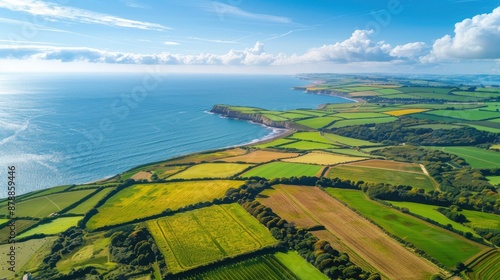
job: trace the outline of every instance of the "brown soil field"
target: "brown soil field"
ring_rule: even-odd
[[[418,164],[401,162],[389,160],[371,159],[373,160],[368,160],[364,161],[349,163],[348,165],[358,166],[369,167],[394,170],[409,172],[414,172],[423,173],[421,168]]]
[[[131,179],[138,180],[145,180],[150,181],[152,174],[151,172],[141,171],[140,171],[131,177]]]
[[[298,153],[288,153],[269,151],[261,150],[257,150],[247,154],[236,156],[220,159],[221,160],[227,162],[237,162],[239,161],[249,163],[261,163],[268,162],[272,160],[295,157],[299,155]]]
[[[363,259],[373,266],[376,270],[390,279],[428,279],[432,274],[440,272],[439,268],[426,260],[421,258],[408,250],[396,241],[387,235],[379,228],[318,188],[314,187],[290,186],[279,185],[262,193],[265,197],[257,199],[264,204],[272,208],[276,213],[289,222],[293,222],[300,227],[306,227],[318,224],[324,225],[327,231],[338,239],[331,244],[342,244],[354,251],[357,256],[352,256],[354,261]],[[319,233],[325,238],[324,233]]]

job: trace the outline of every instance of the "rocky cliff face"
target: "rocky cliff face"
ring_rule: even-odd
[[[261,114],[246,114],[239,111],[233,110],[226,106],[222,105],[216,105],[212,108],[211,112],[219,114],[223,116],[238,119],[251,121],[273,127],[282,128],[292,128],[292,123],[288,121],[274,121]]]

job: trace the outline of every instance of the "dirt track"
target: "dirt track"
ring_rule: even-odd
[[[441,271],[438,267],[414,254],[386,234],[380,229],[345,206],[321,190],[315,187],[287,186],[275,186],[275,191],[270,193],[270,197],[258,199],[270,207],[280,216],[290,222],[294,222],[297,226],[305,227],[317,224],[325,225],[326,230],[338,238],[335,243],[340,242],[355,251],[358,256],[353,256],[353,261],[358,258],[367,261],[380,272],[390,279],[429,279],[430,275]]]

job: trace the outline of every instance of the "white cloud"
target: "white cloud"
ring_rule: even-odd
[[[171,41],[167,41],[162,44],[169,46],[175,45],[179,45],[181,43]]]
[[[390,51],[391,56],[402,58],[415,58],[423,54],[427,47],[425,43],[423,42],[412,42],[414,43],[410,43],[403,45],[399,45]]]
[[[195,37],[188,37],[188,39],[199,41],[214,43],[229,44],[237,44],[237,42],[236,41],[228,40],[210,39]]]
[[[146,30],[154,30],[161,31],[169,28],[160,24],[139,21],[122,18],[110,15],[72,7],[59,5],[55,3],[36,0],[2,0],[0,3],[0,8],[10,9],[9,10],[28,13],[33,15],[45,17],[49,20],[66,20],[84,23],[100,24],[109,26],[131,28]]]
[[[468,18],[460,22],[455,24],[454,36],[446,35],[434,42],[431,52],[427,55],[421,58],[421,62],[437,62],[441,60],[452,59],[500,59],[500,7],[498,7],[490,13],[477,15],[471,18]]]
[[[211,6],[207,8],[214,12],[222,18],[227,15],[248,19],[260,21],[264,21],[280,23],[292,23],[291,19],[287,17],[278,16],[265,14],[253,13],[243,10],[235,6],[219,2],[214,1],[210,3]]]

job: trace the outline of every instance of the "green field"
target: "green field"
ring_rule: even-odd
[[[328,144],[332,144],[332,141],[329,140],[324,137],[318,132],[299,132],[292,134],[293,135],[286,137],[288,138],[316,142]]]
[[[369,112],[363,113],[356,113],[347,112],[343,113],[338,113],[331,116],[333,116],[348,119],[363,119],[387,117],[387,115],[386,114],[378,113],[373,113]]]
[[[323,167],[318,165],[306,164],[283,162],[274,162],[258,166],[248,171],[241,175],[243,177],[249,177],[256,176],[265,178],[269,179],[276,178],[290,177],[294,176],[298,177],[305,176],[316,176]]]
[[[348,126],[360,125],[367,124],[372,124],[387,123],[392,122],[398,120],[398,118],[396,117],[382,117],[378,118],[358,119],[343,120],[337,121],[327,128],[338,128]]]
[[[203,163],[201,164],[195,165],[168,178],[171,179],[180,179],[178,178],[187,179],[192,179],[196,178],[200,179],[205,178],[226,178],[234,175],[253,165],[249,164],[229,163]]]
[[[422,250],[443,264],[449,267],[454,267],[457,262],[463,262],[483,250],[486,247],[468,240],[458,235],[440,228],[398,211],[382,204],[369,200],[363,192],[354,190],[327,188],[328,193],[346,203],[364,216],[370,219],[390,233],[412,243],[418,248]]]
[[[225,258],[255,251],[265,247],[271,246],[277,243],[268,230],[249,214],[238,204],[216,205],[187,212],[179,213],[173,216],[147,222],[147,226],[160,250],[165,258],[169,272],[176,273]]]
[[[493,185],[500,185],[500,176],[486,176],[487,180]]]
[[[21,279],[19,275],[22,275],[21,271],[24,271],[20,269],[23,268],[41,247],[48,243],[52,243],[55,237],[50,237],[52,238],[34,239],[23,242],[15,243],[16,250],[15,251],[15,273],[14,273],[7,269],[11,266],[7,262],[7,258],[6,254],[10,253],[10,248],[11,244],[0,245],[0,250],[4,259],[0,262],[0,277],[7,277],[4,279]],[[17,278],[14,274],[18,274]]]
[[[467,276],[469,276],[471,280],[497,279],[500,279],[500,251],[495,251],[487,256],[485,259],[481,259],[478,263],[472,263],[469,267],[472,271],[467,272]]]
[[[16,232],[18,233],[32,226],[38,222],[35,220],[16,220]],[[10,227],[5,227],[1,229],[0,230],[0,243],[2,243],[7,242],[10,235]]]
[[[19,203],[24,200],[31,199],[42,196],[55,193],[57,192],[61,192],[65,190],[69,187],[69,185],[65,185],[63,186],[59,186],[37,191],[32,192],[17,196],[16,198],[16,202]],[[7,200],[7,198],[0,199],[0,209],[5,205],[7,204]]]
[[[329,133],[325,133],[323,134],[325,138],[331,141],[335,144],[341,144],[349,146],[358,147],[366,146],[367,147],[371,146],[382,145],[383,144],[371,142],[348,137],[346,137],[334,134]]]
[[[337,147],[337,146],[330,144],[306,141],[299,141],[297,142],[296,142],[280,146],[280,148],[288,148],[293,149],[304,150],[309,151],[307,150],[326,149],[333,149]]]
[[[499,117],[500,113],[496,112],[475,110],[474,109],[470,110],[441,110],[429,111],[424,114],[436,115],[435,116],[451,118],[465,120],[474,121],[490,119]]]
[[[453,221],[449,219],[445,216],[436,210],[439,206],[430,205],[417,203],[407,202],[387,201],[390,203],[400,208],[405,207],[409,209],[409,211],[418,215],[428,218],[437,222],[442,225],[446,226],[447,224],[451,224],[453,228],[464,232],[468,232],[472,233],[475,237],[481,237],[472,230],[472,229],[459,223]]]
[[[396,89],[378,89],[373,91],[380,93],[384,95],[394,94],[398,94],[402,93],[402,92]]]
[[[75,207],[67,212],[67,213],[72,214],[84,214],[90,210],[92,208],[106,195],[111,191],[115,189],[116,188],[110,187],[112,188],[106,188],[102,190],[85,201]]]
[[[80,215],[76,217],[63,217],[55,219],[48,223],[39,225],[33,228],[18,235],[17,238],[21,238],[37,234],[54,235],[62,232],[73,226],[76,226],[79,220],[83,219]]]
[[[469,222],[465,224],[473,228],[488,228],[498,230],[500,231],[500,216],[495,214],[469,210],[462,210],[462,212],[470,222]]]
[[[421,93],[429,93],[442,94],[446,94],[448,93],[453,89],[449,88],[429,87],[401,87],[397,89],[405,93],[416,93],[414,92]]]
[[[285,112],[294,113],[302,114],[319,117],[326,115],[327,112],[323,111],[315,110],[302,110],[298,109],[300,110],[293,110],[287,111]]]
[[[175,182],[152,184],[136,184],[121,191],[106,201],[104,205],[98,208],[99,213],[92,217],[86,226],[90,229],[94,229],[105,226],[123,223],[161,213],[168,208],[174,210],[182,207],[200,202],[204,202],[211,201],[216,198],[222,198],[228,188],[238,188],[243,182],[242,181],[218,180],[210,180],[206,181],[197,181]]]
[[[275,259],[276,258],[284,265],[290,270],[300,279],[329,279],[322,273],[312,265],[302,258],[297,252],[293,251],[289,251],[286,253],[279,252],[274,254]]]
[[[470,124],[466,124],[466,125],[477,129],[483,131],[491,132],[496,133],[500,133],[500,128],[495,128],[489,127],[478,125]]]
[[[49,216],[52,213],[58,212],[72,204],[80,200],[84,197],[95,191],[95,189],[88,189],[90,190],[69,191],[67,192],[51,194],[43,196],[25,200],[16,203],[16,215],[19,217],[35,217],[40,218]],[[0,214],[7,215],[7,210],[6,206],[0,207]]]
[[[455,147],[431,147],[431,148],[440,150],[449,153],[454,154],[465,159],[468,164],[475,168],[500,168],[500,152],[473,147],[459,146]]]
[[[373,157],[372,155],[353,149],[345,148],[341,148],[339,149],[333,149],[329,150],[330,152],[338,154],[356,156],[362,157],[366,157],[368,158]]]
[[[488,92],[478,92],[460,91],[454,91],[452,92],[454,95],[465,96],[483,98],[492,98],[499,97],[500,95],[500,94],[496,93]]]
[[[341,118],[329,116],[325,116],[327,117],[319,117],[303,120],[297,122],[297,123],[313,128],[318,129],[322,127],[326,126],[332,122],[338,120],[342,119]]]
[[[312,117],[310,115],[306,115],[297,113],[286,112],[281,114],[278,116],[293,120],[296,119],[301,119],[308,118]]]
[[[420,188],[427,191],[434,190],[435,188],[430,178],[422,173],[409,172],[405,172],[397,170],[389,170],[383,169],[383,165],[379,168],[373,168],[357,166],[343,165],[339,165],[337,166],[331,167],[326,176],[330,178],[334,178],[336,177],[347,180],[362,181],[375,184],[380,183],[387,183],[395,186],[400,185],[410,185],[414,188]]]
[[[270,142],[265,143],[256,145],[253,147],[260,148],[265,148],[274,147],[290,143],[294,142],[297,140],[285,139],[277,139]]]
[[[269,119],[273,121],[287,121],[288,119],[277,115],[265,113],[264,115],[263,113],[263,116],[268,118]]]

